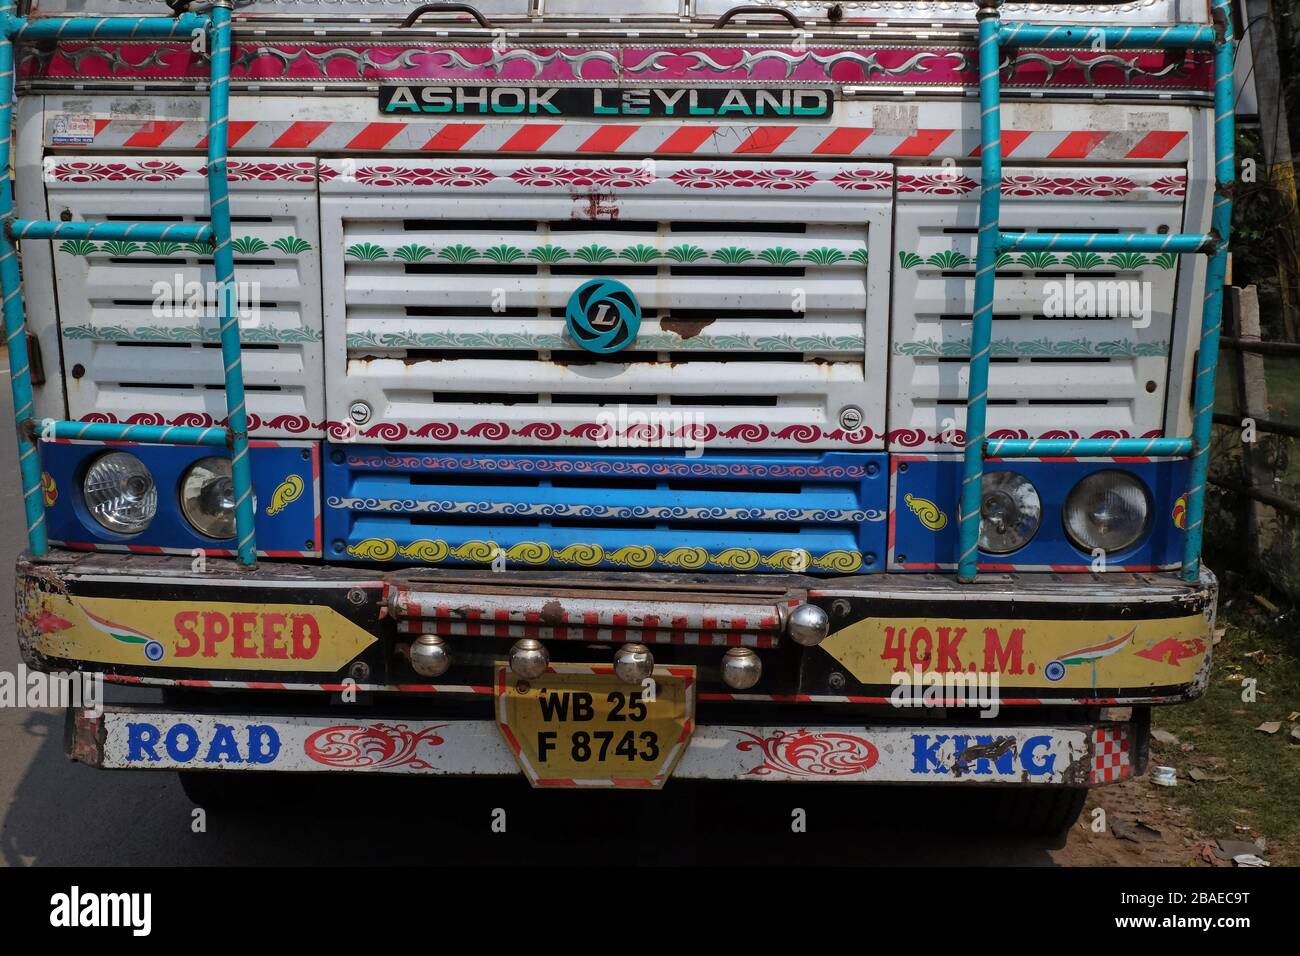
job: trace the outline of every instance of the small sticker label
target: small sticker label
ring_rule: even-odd
[[[94,120],[89,114],[56,114],[52,122],[50,141],[52,145],[89,145],[93,143],[94,137]]]

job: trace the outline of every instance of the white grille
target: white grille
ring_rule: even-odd
[[[673,431],[679,422],[715,447],[878,447],[882,433],[887,303],[884,285],[873,292],[866,263],[887,260],[892,178],[888,168],[861,164],[614,164],[541,161],[390,161],[380,164],[340,160],[322,162],[322,215],[330,420],[346,421],[353,402],[366,402],[372,413],[359,432],[362,440],[578,445],[593,443],[591,428],[620,405]],[[637,340],[614,356],[596,356],[566,337],[564,311],[572,291],[594,277],[614,278],[632,289],[644,313]],[[847,431],[840,418],[848,406],[861,411]]]
[[[225,412],[223,365],[219,349],[210,251],[177,243],[54,242],[54,258],[70,417],[181,423],[223,419]],[[241,306],[254,306],[241,321],[244,372],[252,431],[263,436],[320,436],[324,412],[315,160],[279,157],[273,160],[243,159],[231,163],[232,223]],[[199,158],[80,157],[60,156],[44,160],[49,213],[53,219],[182,222],[205,221],[206,181]]]
[[[1174,256],[1010,253],[999,263],[995,297],[988,414],[988,433],[1032,437],[1047,435],[1143,435],[1161,431],[1173,330],[1173,296],[1179,260]],[[978,218],[978,187],[963,170],[900,168],[895,241],[889,432],[891,449],[941,450],[959,444],[964,426]],[[1001,224],[1007,231],[1098,232],[1177,232],[1181,229],[1185,175],[1181,169],[1028,169],[1005,169]],[[1088,317],[1088,295],[1106,315]]]

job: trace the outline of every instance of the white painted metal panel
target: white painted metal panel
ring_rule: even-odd
[[[355,440],[481,442],[485,427],[515,444],[584,445],[594,441],[584,429],[619,404],[666,411],[709,429],[711,447],[752,447],[753,424],[769,427],[764,447],[879,447],[884,425],[888,274],[867,264],[888,260],[892,175],[888,167],[858,163],[374,160],[323,160],[321,204],[329,420],[346,423],[354,401],[372,410],[360,430],[338,435]],[[581,349],[565,332],[564,309],[575,288],[595,277],[611,277],[631,287],[644,313],[640,334],[624,352],[599,357]],[[863,410],[862,425],[843,429],[840,411],[850,406]]]
[[[210,250],[180,242],[54,242],[54,261],[70,418],[185,423],[223,419],[226,412]],[[323,433],[324,395],[315,159],[279,158],[274,160],[242,159],[231,164],[231,201],[245,378],[252,433],[267,437],[318,437]],[[206,183],[203,160],[196,157],[145,158],[52,156],[45,159],[44,172],[50,215],[80,221],[125,220],[196,222],[206,218]]]
[[[1140,436],[1162,431],[1174,318],[1174,291],[1180,260],[1172,255],[1009,253],[1000,258],[994,308],[993,357],[990,369],[989,433],[1030,437],[1059,434]],[[895,242],[889,435],[892,448],[934,451],[958,443],[964,428],[979,192],[969,170],[900,167]],[[1009,168],[1005,172],[1001,225],[1008,231],[1179,232],[1182,228],[1186,176],[1182,169]]]
[[[1056,784],[1086,785],[1095,776],[1094,727],[990,726],[976,721],[966,726],[816,726],[806,727],[698,725],[672,776],[685,779],[842,782]],[[299,716],[193,715],[109,710],[104,715],[102,766],[117,769],[190,769],[286,772],[344,772],[450,775],[514,775],[521,771],[496,725],[489,721],[436,721],[366,716]]]

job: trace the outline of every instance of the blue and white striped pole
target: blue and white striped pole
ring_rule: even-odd
[[[34,399],[26,334],[25,308],[21,287],[21,277],[16,246],[4,229],[0,229],[0,287],[3,293],[3,312],[10,367],[11,387],[17,432],[19,465],[30,552],[37,557],[48,553],[48,538],[41,480],[42,471],[34,420]],[[14,0],[0,0],[0,221],[8,221],[14,214],[14,200],[9,172],[13,150],[12,138],[15,79],[14,45],[10,35],[14,27]]]
[[[1215,148],[1215,193],[1212,211],[1211,228],[1217,239],[1216,251],[1209,261],[1206,273],[1201,335],[1194,390],[1195,420],[1187,502],[1183,566],[1183,579],[1193,582],[1199,580],[1204,521],[1206,486],[1213,424],[1212,419],[1215,396],[1215,380],[1221,325],[1221,313],[1231,226],[1232,192],[1235,179],[1234,66],[1232,11],[1229,0],[1215,0],[1212,12],[1217,36],[1215,48],[1214,134]]]
[[[207,180],[214,247],[214,265],[220,321],[220,341],[224,367],[227,420],[231,442],[238,560],[245,565],[253,565],[256,559],[252,479],[248,450],[248,423],[242,365],[227,175],[227,158],[231,49],[231,0],[215,0],[210,12],[210,80],[207,149]]]
[[[979,43],[981,154],[981,190],[966,410],[964,466],[959,518],[959,546],[958,579],[964,582],[974,581],[977,571],[984,447],[986,422],[1001,191],[999,10],[999,0],[981,0],[978,16]]]

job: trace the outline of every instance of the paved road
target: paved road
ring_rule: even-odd
[[[523,782],[312,778],[264,788],[261,804],[233,812],[209,811],[206,833],[192,833],[192,807],[171,773],[102,772],[68,761],[62,753],[62,712],[0,708],[0,859],[6,865],[242,864],[564,863],[568,862],[717,863],[799,862],[901,864],[1050,864],[1053,856],[1045,842],[978,833],[978,817],[962,794],[896,789],[786,785],[710,785],[672,781],[661,793],[532,792]],[[0,438],[0,647],[0,670],[15,673],[19,661],[13,631],[12,568],[25,539],[13,440]],[[111,700],[151,701],[152,691],[110,688]],[[11,421],[8,375],[0,383],[0,422]],[[807,831],[796,835],[790,828],[795,808],[806,812]],[[506,833],[491,832],[495,808],[506,810]]]

